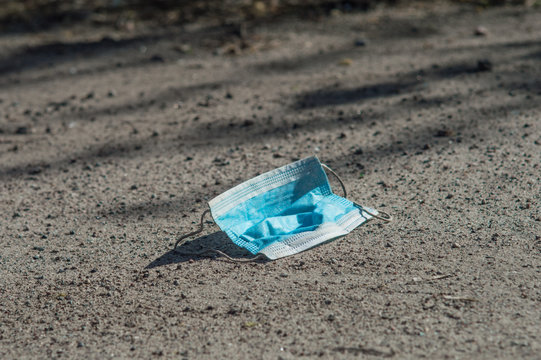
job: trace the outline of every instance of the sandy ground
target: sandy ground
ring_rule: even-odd
[[[248,28],[243,40],[207,23],[182,28],[137,27],[131,31],[81,27],[0,36],[0,359],[42,358],[247,358],[282,359],[305,358],[539,358],[541,349],[541,169],[541,9],[499,8],[478,12],[468,8],[439,5],[375,10],[364,14],[338,14],[319,21],[288,19]],[[220,257],[181,256],[169,251],[178,235],[195,227],[208,199],[255,175],[315,153],[344,178],[354,201],[392,213],[396,220],[387,226],[373,220],[342,239],[285,259],[244,264],[231,263]],[[240,257],[248,256],[209,223],[205,235],[186,246],[187,251],[210,246]],[[476,27],[485,26],[487,35],[475,36]]]

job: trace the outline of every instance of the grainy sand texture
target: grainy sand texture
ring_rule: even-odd
[[[541,8],[537,7],[500,7],[478,9],[463,5],[426,2],[354,12],[335,11],[318,19],[287,16],[268,22],[254,22],[239,32],[217,24],[197,22],[182,27],[142,25],[123,27],[79,25],[33,32],[7,32],[0,36],[0,359],[113,359],[136,358],[215,359],[382,358],[405,359],[538,359],[541,350]],[[347,236],[303,253],[275,261],[233,263],[220,256],[180,255],[170,250],[180,234],[196,229],[209,199],[259,174],[314,154],[339,173],[348,187],[350,200],[393,214],[393,223],[370,222]],[[181,248],[187,253],[211,247],[236,257],[250,257],[209,222],[203,234]],[[330,181],[339,195],[340,187],[332,177]]]

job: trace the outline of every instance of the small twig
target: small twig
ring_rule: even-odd
[[[437,275],[430,278],[427,278],[413,277],[412,282],[408,282],[407,284],[414,284],[427,281],[438,280],[449,278],[454,276],[454,274],[447,274],[443,275]]]
[[[337,347],[332,350],[339,352],[343,354],[349,353],[357,356],[360,354],[370,355],[379,357],[384,358],[388,358],[392,357],[397,353],[391,348],[386,351],[383,349],[370,348],[361,346],[357,347],[346,347],[340,346],[342,347]]]
[[[449,278],[454,276],[454,274],[447,274],[443,275],[438,275],[434,276],[429,280],[439,280]]]
[[[467,297],[457,296],[447,295],[443,295],[442,297],[447,300],[465,301],[468,302],[475,302],[479,300],[473,298]]]

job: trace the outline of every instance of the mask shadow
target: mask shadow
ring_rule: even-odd
[[[222,252],[235,259],[249,259],[255,256],[252,253],[232,243],[228,236],[222,231],[218,231],[211,234],[202,236],[183,244],[176,249],[168,251],[147,265],[144,269],[150,269],[171,264],[183,263],[191,260],[196,261],[200,261],[204,259],[226,259],[221,255],[210,251],[202,254],[201,251],[208,249],[214,249]],[[259,259],[254,262],[265,262],[268,260]]]

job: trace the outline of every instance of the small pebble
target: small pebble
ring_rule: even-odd
[[[492,69],[492,63],[490,60],[486,59],[482,59],[478,61],[477,66],[477,70],[480,71],[491,71]]]
[[[482,26],[479,26],[475,29],[474,34],[477,36],[484,36],[488,35],[488,29]]]
[[[354,44],[358,47],[362,47],[366,46],[366,41],[362,39],[357,39]]]
[[[164,58],[160,55],[158,54],[153,55],[150,59],[151,62],[157,62],[161,63],[165,62]]]
[[[455,133],[452,130],[448,129],[441,129],[436,132],[435,137],[449,137],[453,135]]]
[[[33,167],[29,169],[28,172],[29,175],[36,175],[41,173],[42,172],[42,168],[40,167]]]
[[[25,126],[21,126],[17,128],[15,132],[16,134],[21,135],[28,134],[30,131],[29,127]]]
[[[186,54],[192,51],[192,49],[191,45],[187,44],[182,44],[174,46],[174,50],[178,51],[179,53]]]
[[[344,66],[348,66],[352,65],[353,61],[353,60],[349,58],[346,58],[342,59],[339,63],[339,65]]]

